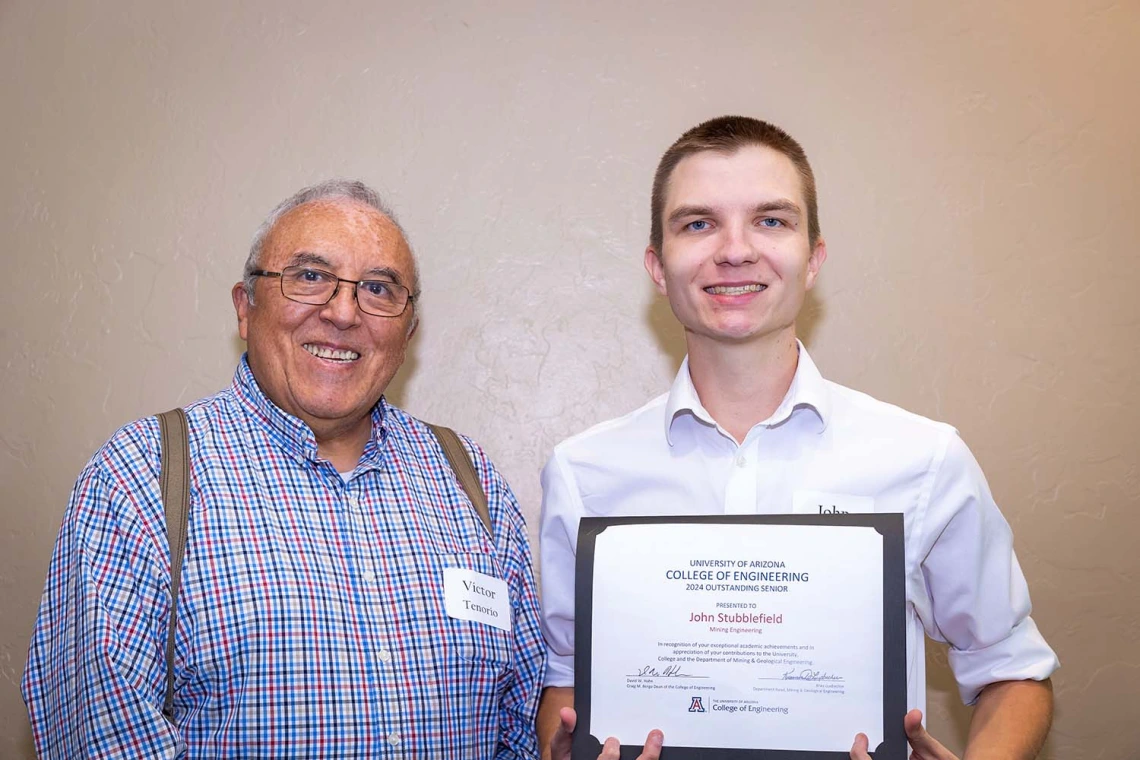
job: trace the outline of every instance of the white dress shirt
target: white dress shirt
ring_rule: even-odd
[[[543,623],[549,654],[545,686],[572,686],[574,681],[574,571],[579,518],[586,516],[623,516],[818,513],[826,511],[903,513],[905,536],[908,707],[925,709],[925,665],[923,633],[951,645],[949,659],[964,702],[971,704],[986,685],[997,681],[1048,678],[1059,662],[1031,620],[1027,585],[1012,548],[1012,532],[994,502],[980,467],[953,427],[911,413],[823,379],[801,344],[798,366],[788,393],[772,416],[752,428],[741,445],[715,423],[698,398],[685,359],[669,393],[624,416],[600,424],[559,444],[542,473],[543,496],[540,547]]]

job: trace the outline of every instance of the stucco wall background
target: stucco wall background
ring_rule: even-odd
[[[0,395],[0,758],[33,757],[18,681],[53,542],[73,479],[95,448],[122,423],[213,392],[228,383],[241,350],[229,297],[254,229],[271,206],[304,184],[330,176],[358,176],[386,191],[419,252],[424,281],[423,322],[410,359],[389,395],[420,417],[449,424],[481,440],[513,485],[535,530],[539,504],[538,471],[555,441],[665,391],[683,351],[680,336],[641,269],[651,175],[660,152],[684,129],[707,117],[735,111],[770,119],[798,136],[816,167],[830,255],[805,326],[813,357],[830,378],[959,427],[983,466],[1010,523],[1035,602],[1035,619],[1064,662],[1056,678],[1058,716],[1045,758],[1120,758],[1140,755],[1137,560],[1140,497],[1135,404],[1140,168],[1134,125],[1140,117],[1140,2],[764,3],[335,2],[165,3],[0,1],[0,216],[5,274],[0,310],[3,391]],[[939,650],[934,650],[930,688],[930,730],[960,749],[967,721]]]

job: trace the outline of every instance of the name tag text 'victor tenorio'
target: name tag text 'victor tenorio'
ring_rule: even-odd
[[[444,568],[445,608],[448,615],[453,618],[483,623],[507,631],[511,628],[510,602],[507,585],[503,580],[471,570],[459,568]]]

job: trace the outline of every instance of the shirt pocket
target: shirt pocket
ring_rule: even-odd
[[[876,512],[874,497],[842,493],[808,490],[798,490],[793,493],[792,502],[792,511],[796,514],[809,514],[814,515],[872,513]]]
[[[514,603],[508,584],[504,604],[500,605],[509,617],[505,630],[498,626],[476,620],[466,620],[453,617],[446,610],[444,572],[445,568],[454,568],[472,572],[505,582],[500,565],[495,555],[475,552],[441,552],[436,555],[436,571],[438,575],[440,612],[443,623],[443,644],[450,658],[460,662],[477,663],[482,664],[500,674],[513,668],[513,630],[515,614]]]

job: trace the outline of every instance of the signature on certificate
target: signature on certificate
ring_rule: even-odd
[[[676,664],[665,667],[663,670],[658,670],[655,666],[647,665],[639,668],[633,673],[628,675],[632,677],[667,678],[706,678],[706,676],[702,676],[681,672],[682,664]]]
[[[791,668],[786,671],[779,676],[762,677],[757,680],[794,680],[813,681],[840,682],[844,680],[843,676],[808,668],[801,669]]]

